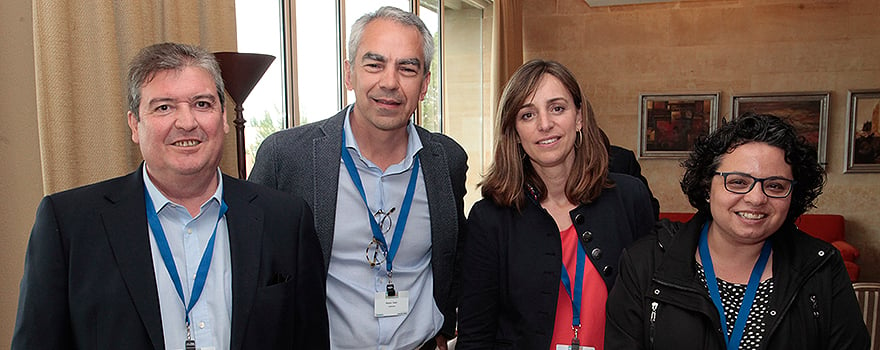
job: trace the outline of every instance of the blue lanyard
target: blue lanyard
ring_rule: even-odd
[[[183,305],[187,305],[183,294],[182,285],[171,250],[149,192],[146,187],[144,189],[146,204],[147,217],[149,225],[153,232],[161,256],[179,297]],[[189,314],[199,299],[205,285],[213,254],[214,244],[218,225],[220,220],[225,214],[228,209],[225,201],[221,200],[221,204],[218,216],[217,222],[200,261],[190,298],[190,303],[186,306],[185,321],[188,328],[189,322]]]
[[[572,288],[568,272],[564,262],[562,265],[562,275],[561,279],[567,293],[571,299],[573,316],[572,317],[572,325],[573,329],[579,328],[581,324],[580,317],[580,312],[582,301],[582,294],[584,273],[585,257],[585,251],[578,239],[577,250],[577,256],[575,280],[575,284]]]
[[[380,247],[386,255],[386,267],[389,277],[393,270],[392,263],[400,244],[412,202],[419,169],[419,159],[418,155],[414,156],[412,171],[401,209],[395,229],[390,248],[388,246],[379,226],[370,210],[365,194],[365,191],[359,174],[350,154],[345,146],[345,134],[343,130],[342,141],[341,156],[348,172],[354,184],[358,190],[366,208],[374,238],[380,243]]]
[[[752,305],[755,299],[758,286],[770,254],[772,243],[767,239],[763,245],[761,253],[758,260],[752,270],[745,294],[737,316],[732,334],[728,337],[727,330],[727,323],[710,254],[707,241],[708,230],[710,221],[703,226],[699,242],[699,251],[702,262],[710,297],[719,313],[722,330],[728,350],[734,350],[738,349],[743,336],[746,323]]]

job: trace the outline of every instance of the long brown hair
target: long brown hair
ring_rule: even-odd
[[[582,92],[574,76],[566,67],[555,61],[538,59],[529,61],[517,69],[505,86],[496,114],[494,159],[481,183],[482,195],[500,205],[521,208],[525,203],[524,185],[528,184],[534,188],[538,201],[546,198],[546,185],[536,172],[518,141],[518,136],[515,127],[518,112],[528,98],[534,93],[542,77],[546,74],[557,77],[572,97],[583,126],[581,140],[577,141],[574,153],[574,163],[566,185],[565,194],[569,201],[576,204],[589,203],[600,195],[603,189],[613,185],[608,178],[608,154],[602,140],[591,105]]]

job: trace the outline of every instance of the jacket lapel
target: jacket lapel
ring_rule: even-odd
[[[106,194],[106,198],[112,203],[101,215],[109,243],[131,298],[155,349],[164,349],[164,340],[155,274],[153,270],[149,233],[147,227],[142,165],[137,171],[127,176],[122,190]]]
[[[443,252],[454,251],[457,238],[453,235],[439,235],[435,233],[455,232],[458,225],[454,206],[442,205],[446,203],[455,203],[454,194],[449,189],[453,188],[443,147],[439,142],[435,142],[430,132],[420,128],[416,128],[424,148],[419,153],[419,157],[425,184],[427,197],[429,204],[429,214],[431,218],[449,218],[442,220],[431,219],[432,243],[432,252]],[[434,260],[438,254],[432,254],[432,266],[445,265]]]
[[[339,113],[325,122],[321,127],[323,137],[318,137],[313,140],[313,172],[314,185],[313,189],[314,197],[313,207],[316,232],[321,245],[324,261],[325,270],[329,267],[335,222],[337,190],[340,180],[351,180],[345,179],[340,179],[339,174],[342,144],[342,133],[345,115],[347,107]]]
[[[261,246],[264,224],[263,211],[250,203],[257,197],[256,193],[250,191],[241,183],[223,174],[224,186],[223,200],[227,203],[229,209],[226,215],[226,219],[229,238],[232,272],[232,283],[233,303],[230,348],[235,349],[241,349],[258,284],[259,265],[261,258]]]

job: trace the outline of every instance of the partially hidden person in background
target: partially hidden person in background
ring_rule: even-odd
[[[654,221],[648,191],[640,181],[629,175],[608,173],[608,155],[590,105],[572,73],[558,62],[534,59],[520,67],[506,84],[498,109],[494,160],[481,184],[484,198],[474,205],[468,217],[468,235],[464,249],[458,349],[516,348],[521,349],[566,349],[574,343],[587,349],[603,349],[606,297],[618,272],[617,264],[621,251],[638,238],[649,233]]]
[[[791,126],[775,116],[748,113],[735,119],[696,143],[693,152],[683,163],[685,170],[680,186],[697,212],[686,224],[663,222],[656,235],[639,241],[623,254],[619,279],[608,298],[607,349],[867,349],[870,342],[851,283],[839,252],[829,244],[798,230],[793,222],[811,208],[824,187],[825,173],[817,161],[816,150],[807,145]]]
[[[654,197],[647,180],[642,174],[641,167],[635,156],[633,151],[620,146],[611,144],[604,130],[600,129],[601,136],[609,154],[609,172],[620,173],[630,175],[642,181],[648,190],[654,215],[655,220],[659,220],[660,208],[659,200]]]
[[[143,48],[132,61],[128,75],[128,123],[133,141],[139,145],[144,161],[137,170],[125,176],[47,196],[40,202],[27,250],[11,349],[280,349],[284,348],[323,349],[329,348],[327,311],[324,305],[324,274],[320,249],[309,208],[304,201],[281,192],[226,176],[219,171],[223,139],[229,128],[224,107],[224,86],[217,61],[208,51],[190,45],[165,43]]]
[[[354,91],[357,100],[329,119],[274,133],[260,145],[249,180],[304,197],[314,209],[316,227],[327,267],[327,306],[330,317],[331,345],[333,349],[386,349],[445,348],[455,334],[459,245],[463,236],[465,183],[467,155],[459,144],[444,134],[430,132],[414,124],[410,118],[427,92],[434,49],[432,35],[417,15],[392,7],[383,7],[358,19],[352,27],[344,70],[346,87]]]

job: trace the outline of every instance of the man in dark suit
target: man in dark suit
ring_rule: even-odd
[[[650,198],[655,220],[659,220],[660,206],[659,202],[651,191],[647,179],[641,173],[641,168],[634,154],[631,150],[618,146],[610,144],[610,140],[602,129],[599,130],[609,154],[609,172],[621,173],[633,176],[643,182],[648,191]]]
[[[422,347],[446,349],[446,340],[454,336],[458,247],[464,222],[463,199],[465,192],[466,154],[456,142],[444,135],[430,132],[413,124],[410,118],[427,91],[433,47],[432,36],[417,15],[394,8],[384,7],[360,18],[352,27],[345,70],[345,85],[356,93],[356,102],[327,120],[282,131],[269,136],[260,146],[250,180],[302,196],[313,207],[318,235],[328,268],[327,298],[332,349],[411,349]]]
[[[39,206],[26,255],[12,349],[279,349],[283,348],[328,349],[328,316],[324,304],[324,269],[311,213],[305,202],[284,193],[222,175],[219,168],[224,133],[228,132],[221,75],[214,56],[200,48],[167,42],[144,48],[130,65],[128,124],[145,160],[142,166],[129,175],[47,196]]]

